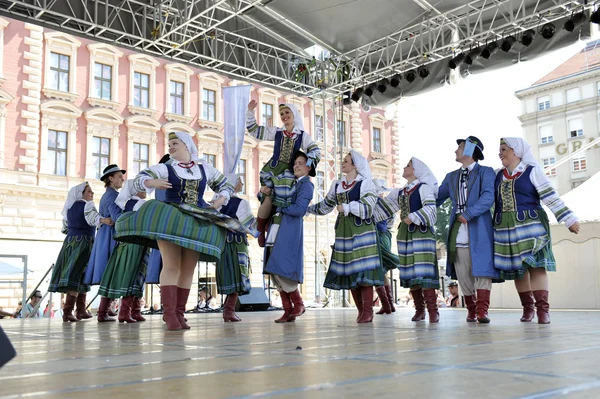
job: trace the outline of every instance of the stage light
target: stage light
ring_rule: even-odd
[[[572,15],[570,19],[566,21],[564,25],[564,29],[570,32],[574,32],[575,28],[582,24],[586,19],[585,13],[582,10],[582,12],[575,14]]]
[[[591,14],[590,19],[591,22],[596,24],[600,24],[600,8],[596,10]]]
[[[359,101],[362,96],[364,92],[364,89],[362,88],[357,88],[353,93],[351,97],[354,102],[359,102]]]
[[[423,79],[424,79],[429,76],[430,73],[428,69],[424,66],[420,66],[417,71],[418,71],[419,76]]]
[[[541,36],[545,39],[549,40],[553,37],[556,29],[554,24],[552,23],[548,23],[544,25],[543,26],[541,30]]]
[[[516,39],[514,36],[510,35],[503,40],[500,46],[500,49],[505,52],[511,51],[510,50],[517,40]]]
[[[390,81],[390,85],[395,88],[399,86],[401,79],[401,75],[399,74],[397,74],[393,76]]]
[[[521,41],[520,41],[524,46],[528,46],[532,43],[534,38],[535,38],[536,33],[535,30],[531,29],[528,29],[522,34]]]
[[[478,47],[470,51],[465,58],[465,60],[464,62],[468,65],[472,65],[475,59],[477,59],[481,53],[481,48]]]
[[[416,78],[416,72],[413,70],[411,70],[405,73],[405,79],[410,83],[412,83]]]
[[[488,59],[497,51],[498,47],[498,46],[497,42],[492,42],[488,44],[487,44],[485,48],[482,50],[481,55],[484,59]]]
[[[464,53],[461,53],[457,55],[448,62],[448,67],[452,69],[455,69],[464,61],[465,55]]]
[[[382,79],[377,85],[377,91],[378,91],[383,94],[386,90],[387,89],[388,81],[387,79]]]
[[[374,94],[375,88],[375,84],[371,84],[365,88],[364,93],[366,96],[370,97]]]

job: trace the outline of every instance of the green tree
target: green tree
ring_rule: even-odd
[[[452,203],[450,199],[447,199],[441,206],[437,208],[437,220],[435,228],[436,230],[436,242],[446,245],[448,237],[449,229],[450,213],[452,209]]]

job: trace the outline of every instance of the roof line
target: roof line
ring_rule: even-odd
[[[516,91],[515,94],[542,87],[543,86],[562,81],[591,72],[595,71],[600,70],[600,66],[594,68],[579,72],[565,76],[561,77],[535,85],[533,85],[527,88]]]

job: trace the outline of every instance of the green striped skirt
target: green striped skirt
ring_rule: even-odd
[[[385,232],[378,231],[378,243],[381,255],[382,261],[382,265],[385,272],[392,270],[396,270],[399,265],[399,260],[397,255],[392,252],[391,247],[392,234],[388,231],[383,231]]]
[[[422,288],[440,288],[439,270],[437,262],[436,245],[435,237],[432,228],[425,226],[418,226],[414,224],[408,225],[402,222],[398,228],[397,241],[399,260],[399,274],[402,287],[407,288],[418,286]]]
[[[292,203],[291,197],[293,193],[292,187],[293,188],[295,181],[295,177],[290,170],[290,165],[291,164],[279,161],[276,167],[271,167],[271,161],[268,161],[261,170],[259,176],[261,185],[266,186],[272,189],[271,197],[273,205],[276,207],[286,207]],[[264,201],[265,196],[261,193],[259,193],[258,198],[261,203]]]
[[[150,200],[143,204],[138,211],[124,213],[117,221],[115,225],[116,232],[114,238],[118,241],[131,243],[158,249],[157,240],[164,240],[199,253],[199,261],[216,262],[220,259],[225,245],[226,237],[226,225],[223,221],[231,222],[232,230],[239,231],[245,230],[236,219],[226,217],[213,209],[207,209],[195,207],[185,204],[166,203],[155,200]]]
[[[126,243],[119,243],[111,255],[107,266],[100,283],[99,294],[112,299],[131,296],[142,297],[149,255],[149,249],[136,244]]]
[[[48,291],[53,292],[67,293],[69,291],[76,291],[80,293],[87,293],[91,288],[83,283],[85,272],[92,250],[94,238],[90,236],[70,236],[65,239],[53,269]]]
[[[548,271],[556,271],[556,263],[552,249],[548,217],[543,209],[514,212],[506,212],[495,215],[494,220],[494,267],[500,271],[501,278],[508,280],[521,279],[528,268],[544,268]]]
[[[240,295],[248,294],[251,288],[250,281],[249,259],[248,252],[248,244],[246,240],[236,236],[227,239],[223,255],[216,266],[216,280],[218,293],[225,295],[236,293]]]

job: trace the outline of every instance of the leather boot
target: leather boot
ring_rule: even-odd
[[[140,299],[142,298],[135,297],[133,300],[131,315],[132,318],[137,321],[140,322],[146,321],[146,319],[142,316],[141,311],[142,305],[141,307]]]
[[[378,295],[379,299],[381,303],[381,309],[375,314],[390,314],[392,313],[391,306],[388,299],[387,293],[384,286],[380,286],[375,288]]]
[[[439,323],[439,313],[437,305],[437,297],[435,289],[423,289],[423,293],[429,315],[429,323]]]
[[[161,295],[161,299],[163,306],[163,320],[166,322],[168,330],[181,330],[182,326],[176,314],[176,311],[178,299],[178,287],[174,285],[170,286],[164,285],[160,286]]]
[[[224,303],[223,320],[226,322],[238,322],[242,320],[236,315],[235,311],[235,307],[238,297],[238,293],[228,294]]]
[[[71,295],[67,294],[63,308],[63,322],[77,322],[78,320],[73,314],[73,309],[76,301],[76,297]]]
[[[535,300],[535,305],[537,312],[538,324],[550,324],[549,305],[548,299],[549,295],[549,291],[543,290],[537,290],[532,292]]]
[[[476,301],[476,297],[475,295],[471,295],[469,296],[465,295],[464,298],[468,313],[466,320],[468,322],[476,322],[477,320],[477,314],[476,310],[477,308]]]
[[[97,321],[100,322],[111,322],[116,321],[116,319],[109,316],[107,313],[108,310],[112,301],[112,300],[106,297],[101,297],[100,305],[99,306],[97,316]]]
[[[108,308],[107,311],[108,316],[114,317],[117,316],[117,313],[112,310],[112,303],[117,301],[113,299],[114,300],[111,300]]]
[[[133,296],[129,296],[121,298],[121,303],[118,316],[118,320],[121,324],[123,322],[132,323],[136,323],[137,321],[131,317],[132,308],[133,304]]]
[[[176,315],[182,328],[185,329],[189,329],[191,328],[186,322],[184,315],[190,291],[190,289],[186,289],[179,287],[177,287]]]
[[[361,286],[362,308],[362,313],[357,321],[359,323],[371,323],[373,319],[373,293],[374,291],[372,286]]]
[[[477,315],[477,319],[479,323],[490,323],[490,319],[488,313],[490,302],[490,297],[491,291],[489,290],[477,289],[477,305],[476,311]]]
[[[305,312],[305,307],[303,302],[302,297],[298,289],[296,289],[296,290],[290,293],[289,294],[291,300],[293,304],[293,310],[290,316],[295,318],[300,316],[304,314]]]
[[[284,310],[284,314],[279,318],[275,320],[275,323],[279,323],[294,322],[296,317],[291,316],[293,309],[293,305],[289,293],[284,291],[280,291],[280,296],[282,301],[282,305]]]
[[[264,248],[265,247],[266,239],[266,230],[269,219],[265,219],[258,217],[257,218],[257,230],[258,230],[260,234],[258,238],[258,242],[259,246]]]
[[[411,290],[416,312],[415,313],[411,320],[414,321],[420,321],[425,320],[426,313],[425,310],[425,302],[423,294],[423,290],[420,288],[415,290]]]
[[[532,290],[525,292],[518,292],[523,308],[523,314],[520,320],[522,322],[531,322],[535,315],[535,307],[534,305],[535,301]]]
[[[390,304],[391,309],[392,313],[396,311],[394,303],[394,298],[391,286],[390,284],[384,286],[388,299],[388,301]]]
[[[76,310],[75,315],[78,320],[87,319],[93,318],[93,316],[86,308],[86,294],[82,293],[81,293],[77,296],[76,303]]]
[[[356,321],[359,322],[357,321],[361,318],[362,312],[362,300],[361,289],[359,288],[352,288],[351,291],[356,308],[357,308],[358,314]]]

